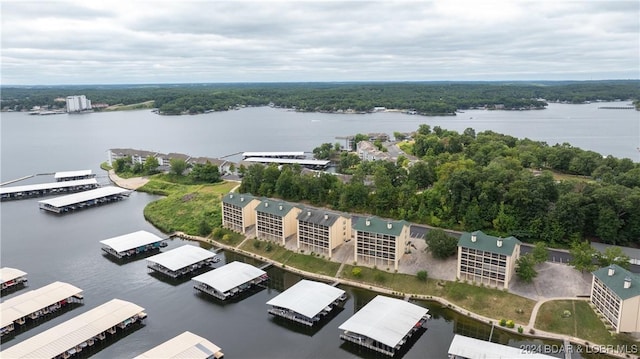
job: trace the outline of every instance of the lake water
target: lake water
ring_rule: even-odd
[[[145,260],[119,264],[105,258],[98,241],[142,229],[162,235],[143,219],[143,206],[159,197],[136,192],[124,201],[63,216],[52,215],[39,210],[36,199],[8,202],[0,204],[0,265],[18,268],[28,272],[31,290],[56,281],[68,282],[84,290],[85,304],[2,343],[2,347],[8,347],[82,313],[115,297],[141,305],[149,315],[145,326],[95,354],[99,358],[130,358],[188,329],[220,345],[228,358],[353,358],[378,356],[341,343],[337,327],[372,298],[375,293],[347,288],[350,297],[343,310],[318,330],[311,331],[271,318],[267,313],[266,302],[298,281],[299,277],[275,268],[268,271],[272,279],[268,287],[238,302],[221,304],[195,293],[189,281],[174,283],[161,280],[147,273]],[[164,152],[180,152],[196,156],[218,157],[242,151],[310,151],[322,142],[337,142],[333,137],[368,132],[414,131],[422,123],[460,131],[472,126],[478,132],[485,129],[549,142],[569,142],[576,146],[639,161],[637,148],[640,141],[640,120],[637,112],[624,110],[598,110],[596,105],[567,105],[551,104],[548,110],[515,112],[468,111],[456,117],[422,117],[391,113],[352,115],[302,113],[270,108],[256,108],[194,116],[164,117],[146,111],[44,116],[29,116],[23,113],[2,113],[0,123],[0,178],[2,182],[31,174],[70,170],[91,169],[100,174],[99,182],[108,183],[98,165],[106,160],[108,148],[127,147]],[[443,309],[437,304],[420,302],[434,315],[427,330],[405,354],[404,358],[444,358],[454,332],[486,339],[490,328]],[[493,335],[499,342],[519,346],[519,339],[496,330]],[[53,176],[40,176],[22,183],[51,181]],[[180,240],[172,240],[164,251],[186,244]],[[232,256],[215,265],[245,258]],[[22,294],[24,290],[6,297]]]

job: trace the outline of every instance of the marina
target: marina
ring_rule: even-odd
[[[242,262],[235,261],[191,279],[196,282],[195,289],[210,295],[221,300],[225,300],[268,280],[268,274],[263,270]]]
[[[303,279],[265,304],[272,306],[268,311],[271,314],[285,318],[311,327],[332,311],[336,307],[344,303],[346,299],[346,295],[345,291],[330,285],[324,283]]]
[[[54,175],[55,180],[60,182],[61,181],[69,181],[85,179],[95,178],[97,174],[93,174],[91,170],[79,170],[77,171],[72,171],[56,172]]]
[[[107,186],[79,193],[57,197],[47,200],[38,201],[40,209],[41,209],[60,214],[76,210],[121,200],[126,197],[128,197],[131,192],[130,190],[112,186]]]
[[[0,328],[2,336],[9,334],[15,329],[15,325],[25,325],[28,319],[32,320],[36,320],[41,317],[55,312],[71,303],[82,303],[83,299],[82,290],[72,285],[62,282],[55,282],[46,286],[33,290],[12,298],[0,303]]]
[[[305,159],[306,157],[305,152],[299,151],[301,152],[242,152],[242,159],[253,158],[268,158],[291,159]]]
[[[123,235],[100,241],[103,251],[119,259],[131,257],[144,253],[159,250],[165,244],[163,239],[147,231],[142,230],[124,235]]]
[[[49,183],[37,184],[18,186],[0,187],[0,200],[12,200],[39,197],[62,193],[68,193],[91,190],[100,187],[95,177],[90,179],[74,180]]]
[[[126,330],[135,324],[140,323],[147,317],[143,308],[133,303],[118,299],[114,299],[93,309],[23,341],[0,352],[0,357],[5,358],[68,358],[95,344],[120,331]]]
[[[155,255],[147,259],[147,268],[153,271],[161,273],[172,278],[177,278],[207,267],[218,261],[216,257],[216,253],[191,245],[185,245],[166,252]]]
[[[15,289],[25,285],[28,281],[27,277],[27,273],[18,269],[6,267],[0,268],[0,273],[1,289],[3,292]]]
[[[448,352],[448,359],[483,359],[487,358],[506,359],[554,359],[555,357],[539,353],[531,352],[522,349],[499,344],[456,334],[451,343]]]
[[[204,359],[218,359],[224,356],[221,348],[204,338],[188,331],[186,331],[181,334],[135,357],[134,359],[164,359],[177,358]]]
[[[429,317],[428,309],[399,299],[378,295],[339,327],[339,329],[345,331],[339,335],[341,339],[393,357],[415,333],[424,327]]]
[[[285,158],[256,157],[248,157],[242,161],[249,163],[247,164],[259,163],[267,165],[274,163],[280,165],[290,164],[292,165],[297,164],[303,167],[314,169],[323,169],[327,168],[330,164],[330,160],[317,160],[307,159]]]

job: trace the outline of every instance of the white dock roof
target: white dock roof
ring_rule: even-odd
[[[163,239],[149,232],[143,230],[115,237],[100,241],[102,244],[111,248],[117,252],[122,252],[139,247],[158,242],[162,241]]]
[[[185,245],[166,252],[149,257],[146,261],[156,263],[170,270],[175,271],[180,269],[214,257],[216,254],[205,249],[191,245]]]
[[[134,359],[161,359],[178,358],[203,359],[215,357],[218,358],[222,356],[221,348],[206,339],[187,331],[135,357]]]
[[[265,274],[266,272],[256,267],[242,262],[234,261],[218,268],[192,278],[192,280],[204,283],[223,293],[228,291]]]
[[[327,284],[303,279],[285,291],[269,301],[265,304],[292,310],[309,318],[313,318],[325,308],[345,293],[345,291]]]
[[[37,184],[17,186],[0,187],[0,194],[4,194],[24,192],[35,191],[39,190],[52,189],[56,189],[68,187],[89,185],[98,184],[97,180],[94,178],[90,178],[92,179],[87,179],[68,181]]]
[[[2,267],[4,268],[0,268],[0,279],[1,283],[4,283],[15,279],[26,275],[27,273],[17,269],[6,267]]]
[[[62,282],[55,282],[38,289],[33,290],[12,298],[8,299],[0,304],[0,327],[4,327],[10,324],[14,321],[62,300],[73,296],[74,295],[82,293],[82,290],[70,284]]]
[[[41,333],[25,340],[1,352],[0,357],[5,358],[53,358],[83,342],[88,340],[125,320],[143,312],[144,308],[132,303],[118,299],[114,299],[106,303]]]
[[[519,348],[511,347],[482,340],[472,338],[456,334],[451,343],[448,354],[470,359],[552,359],[554,357],[538,353],[530,353],[524,352]]]
[[[281,152],[243,152],[242,156],[245,158],[250,157],[267,157],[272,156],[270,157],[283,156],[291,156],[298,157],[296,156],[304,157],[306,153],[302,152],[293,152],[289,151],[289,152],[284,151],[286,152],[279,151]]]
[[[113,195],[122,194],[130,192],[130,190],[117,187],[113,186],[107,186],[99,188],[78,193],[62,196],[56,197],[51,199],[39,201],[38,203],[42,203],[50,205],[54,207],[62,207],[86,201],[99,198]]]
[[[400,342],[428,311],[428,309],[399,299],[378,295],[339,327],[339,329],[363,335],[394,348]]]
[[[72,177],[83,176],[87,176],[92,174],[92,170],[80,170],[76,171],[67,171],[57,172],[53,175],[55,179]]]
[[[258,157],[249,157],[243,160],[244,161],[248,162],[267,163],[292,164],[308,165],[319,166],[326,166],[331,162],[328,160],[320,160],[302,159],[280,158]]]

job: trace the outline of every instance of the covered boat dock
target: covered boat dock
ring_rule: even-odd
[[[9,334],[14,330],[16,324],[20,325],[24,325],[28,319],[35,320],[43,316],[54,312],[71,303],[81,303],[83,299],[81,294],[82,290],[70,284],[62,282],[55,282],[46,286],[33,290],[12,298],[0,303],[0,328],[2,336]]]
[[[305,325],[312,326],[333,310],[337,306],[343,303],[346,298],[345,291],[327,284],[303,279],[265,304],[273,306],[267,311],[271,314],[285,318]]]
[[[206,339],[188,331],[186,331],[181,334],[135,357],[134,359],[170,359],[175,358],[208,359],[213,358],[218,359],[223,357],[224,355],[219,347]]]
[[[159,272],[173,278],[177,278],[192,272],[209,266],[219,260],[214,252],[209,251],[202,248],[191,245],[185,245],[166,252],[147,258],[147,267],[152,270]]]
[[[40,197],[54,194],[78,192],[90,190],[100,187],[95,177],[90,179],[77,180],[69,181],[37,184],[18,186],[0,187],[0,200],[10,200]]]
[[[196,282],[195,289],[215,297],[221,300],[225,300],[238,294],[269,279],[267,273],[263,270],[242,262],[235,261],[191,279]]]
[[[0,273],[1,289],[2,291],[11,289],[27,282],[27,273],[18,269],[6,267],[2,267],[4,268],[0,268]]]
[[[486,341],[472,338],[456,334],[451,343],[448,352],[449,359],[483,359],[487,358],[506,359],[551,359],[555,357],[539,353],[525,351],[520,348],[508,346]]]
[[[269,158],[292,159],[305,159],[306,157],[304,152],[242,152],[242,158],[245,159],[253,157],[264,158]]]
[[[126,330],[132,325],[141,322],[146,316],[143,308],[133,303],[118,299],[114,299],[108,302],[21,342],[0,352],[0,357],[5,358],[68,358],[99,341],[105,340],[108,334],[114,335],[119,330]]]
[[[79,193],[64,196],[56,197],[52,199],[39,201],[39,208],[56,213],[63,213],[102,204],[121,200],[125,197],[128,197],[131,192],[130,190],[112,186],[107,186]]]
[[[78,171],[71,171],[57,172],[53,175],[56,181],[69,181],[85,179],[95,178],[97,174],[93,174],[91,170],[80,170]]]
[[[129,234],[123,235],[100,241],[103,251],[120,259],[133,256],[158,249],[163,246],[164,239],[144,230],[140,230]]]
[[[259,163],[267,165],[273,163],[282,165],[289,164],[298,164],[304,167],[314,169],[322,169],[327,168],[330,164],[330,160],[318,160],[306,159],[284,158],[253,157],[249,157],[243,160],[244,162],[255,163]]]
[[[424,326],[429,317],[428,309],[399,299],[378,295],[339,327],[343,332],[339,338],[390,356],[394,356],[414,333]]]

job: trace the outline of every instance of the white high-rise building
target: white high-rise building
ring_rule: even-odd
[[[79,112],[84,111],[91,110],[91,101],[87,99],[85,95],[81,95],[77,96],[69,96],[66,98],[67,112],[71,113],[72,112]]]

